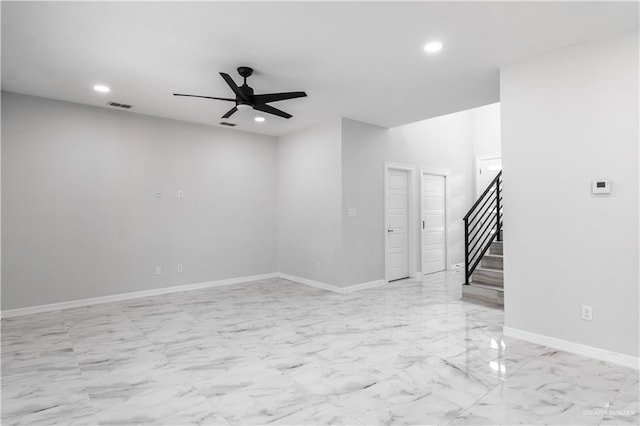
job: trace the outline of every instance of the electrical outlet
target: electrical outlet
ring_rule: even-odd
[[[177,194],[177,198],[179,199],[183,199],[184,198],[184,194],[183,190],[178,190]]]
[[[592,306],[584,305],[582,305],[582,310],[581,319],[587,321],[592,321],[593,317],[592,308]]]
[[[156,193],[155,191],[155,198],[159,199],[160,197],[161,199],[161,192],[157,191]]]
[[[161,275],[162,273],[162,267],[160,266],[156,266],[155,269],[155,274],[157,275]]]
[[[178,273],[182,273],[183,271],[183,266],[182,264],[178,264],[177,267],[177,271]]]

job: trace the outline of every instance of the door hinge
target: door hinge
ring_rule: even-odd
[[[422,224],[422,229],[425,229],[425,222],[423,219]]]

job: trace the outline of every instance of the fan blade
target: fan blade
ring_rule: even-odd
[[[222,116],[222,118],[228,118],[236,112],[237,112],[237,107],[234,106],[234,107]]]
[[[246,98],[242,92],[233,80],[228,74],[221,72],[220,73],[220,74],[239,99],[243,99],[246,103],[250,101]]]
[[[183,94],[179,94],[175,93],[172,95],[176,96],[189,97],[203,98],[208,99],[220,100],[227,101],[231,101],[235,102],[236,101],[235,99],[225,98],[213,97],[197,95]]]
[[[299,92],[292,92],[278,93],[264,94],[254,95],[255,102],[263,104],[267,103],[291,99],[305,97],[308,95],[304,92]]]
[[[258,104],[254,105],[254,110],[257,110],[278,116],[288,119],[292,117],[292,115],[271,106],[264,104]]]

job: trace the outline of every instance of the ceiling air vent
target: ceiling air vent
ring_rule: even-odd
[[[131,109],[132,107],[132,105],[119,103],[110,101],[108,104],[110,106],[125,109]]]
[[[236,124],[227,122],[220,122],[220,125],[232,127],[236,126]]]

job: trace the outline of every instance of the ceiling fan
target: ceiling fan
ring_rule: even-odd
[[[238,73],[244,78],[244,82],[242,86],[237,86],[233,79],[226,73],[221,72],[219,73],[235,94],[235,99],[185,94],[174,93],[174,96],[194,97],[235,102],[236,105],[222,116],[222,118],[228,118],[240,109],[253,109],[288,119],[293,116],[266,103],[268,103],[308,96],[303,91],[279,93],[261,94],[256,95],[251,87],[247,85],[246,79],[253,74],[253,68],[242,66],[237,68]]]

